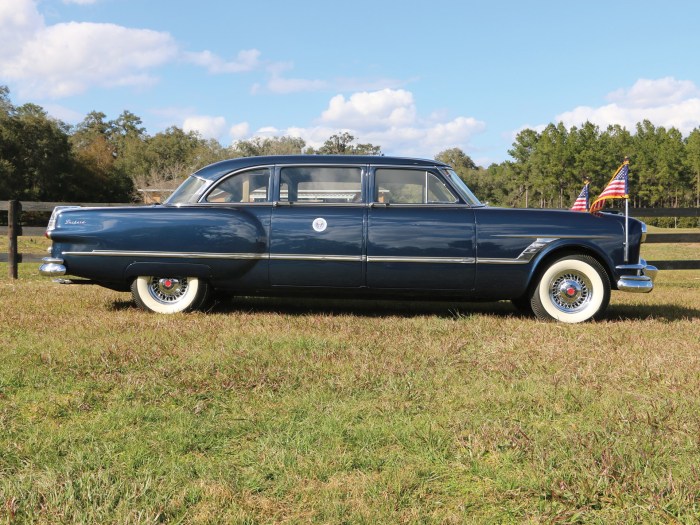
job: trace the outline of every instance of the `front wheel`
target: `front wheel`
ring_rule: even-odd
[[[569,323],[577,323],[601,317],[608,305],[610,298],[611,289],[609,277],[604,269],[598,261],[592,257],[584,255],[564,257],[553,262],[547,267],[532,291],[530,304],[536,317],[543,320],[556,320]]]
[[[131,286],[132,294],[137,305],[143,308],[154,312],[167,314],[195,310],[204,306],[210,294],[209,286],[207,282],[195,277],[173,277],[139,276],[133,282]]]

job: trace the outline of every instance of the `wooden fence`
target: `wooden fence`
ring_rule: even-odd
[[[9,276],[17,280],[17,271],[19,262],[40,262],[45,254],[24,254],[18,253],[18,237],[23,235],[28,236],[42,236],[45,231],[45,227],[21,227],[21,212],[50,212],[57,206],[79,205],[81,206],[110,207],[130,205],[126,203],[72,203],[50,202],[16,201],[0,201],[0,211],[8,211],[8,224],[7,228],[8,244],[8,253],[0,253],[0,262],[9,262]],[[629,211],[633,217],[700,217],[700,208],[636,208]],[[647,243],[700,243],[700,233],[650,233],[647,237]],[[648,262],[663,270],[700,270],[700,260],[661,260]]]

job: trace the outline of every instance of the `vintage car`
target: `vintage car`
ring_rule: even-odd
[[[202,308],[214,292],[248,296],[294,294],[340,297],[382,297],[439,300],[512,300],[517,308],[542,318],[574,323],[601,317],[610,301],[611,289],[632,292],[651,292],[657,270],[638,257],[647,232],[644,222],[614,214],[545,210],[492,208],[481,203],[450,167],[437,161],[373,156],[321,156],[302,155],[241,158],[214,163],[189,176],[163,205],[104,208],[57,207],[50,220],[46,234],[52,241],[51,256],[45,259],[39,273],[48,276],[74,276],[81,280],[60,278],[61,282],[89,282],[120,291],[131,291],[138,306],[164,314]]]

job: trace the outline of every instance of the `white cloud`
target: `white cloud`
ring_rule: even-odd
[[[210,138],[219,139],[226,129],[226,119],[222,116],[192,116],[185,119],[183,123],[183,130],[186,132],[196,131],[203,137],[208,139]]]
[[[359,92],[346,97],[342,95],[333,96],[330,100],[327,109],[322,112],[315,125],[305,127],[295,126],[280,130],[274,127],[264,127],[257,130],[252,136],[264,136],[285,135],[303,138],[310,147],[319,148],[331,135],[341,132],[349,132],[360,142],[380,145],[384,153],[389,154],[430,157],[443,150],[452,147],[459,147],[466,150],[474,136],[484,131],[485,123],[470,117],[458,117],[449,119],[437,113],[423,119],[419,116],[412,93],[404,90],[385,89],[372,92]]]
[[[0,74],[2,74],[2,63],[9,58],[14,56],[21,51],[24,42],[30,38],[39,30],[44,26],[44,20],[37,10],[33,0],[15,0],[13,1],[4,1],[0,2],[0,44]]]
[[[620,89],[609,94],[606,98],[613,103],[618,103],[628,107],[643,108],[651,108],[669,104],[680,103],[690,98],[697,97],[700,95],[700,90],[690,81],[677,80],[672,77],[667,77],[656,80],[640,79],[628,90]]]
[[[416,117],[416,111],[412,93],[402,90],[383,89],[379,91],[355,93],[347,99],[342,95],[336,95],[330,101],[328,108],[321,114],[321,121],[326,124],[335,124],[344,126],[370,128],[385,128],[389,126],[404,126],[413,123]]]
[[[71,22],[46,26],[33,1],[29,0],[16,0],[10,10],[8,1],[0,3],[0,25],[3,29],[0,39],[0,76],[17,82],[21,91],[30,96],[45,96],[57,98],[81,93],[93,85],[109,86],[140,86],[153,84],[156,80],[148,71],[173,59],[177,52],[177,46],[169,34],[150,30],[132,29],[112,24]]]
[[[260,51],[253,49],[240,51],[233,60],[225,60],[209,51],[182,53],[173,37],[167,32],[130,28],[107,23],[72,22],[47,25],[37,9],[37,0],[0,0],[0,78],[16,83],[22,96],[58,98],[80,94],[92,87],[136,86],[141,87],[154,85],[158,80],[153,70],[179,58],[206,68],[213,73],[238,73],[252,70],[260,66]],[[65,3],[90,4],[97,0],[64,0]]]
[[[564,123],[567,127],[578,126],[587,121],[593,122],[603,128],[613,124],[619,124],[633,131],[637,123],[647,119],[657,126],[674,127],[686,134],[700,125],[700,90],[692,81],[676,80],[673,76],[654,80],[640,79],[630,89],[619,89],[609,94],[607,98],[611,103],[600,107],[580,106],[556,116],[556,120]]]
[[[245,138],[249,134],[249,130],[250,126],[247,122],[242,122],[237,124],[232,125],[229,129],[229,134],[232,140],[240,140]]]
[[[227,61],[209,51],[197,52],[189,52],[184,55],[186,61],[204,67],[211,73],[217,74],[224,73],[238,73],[250,71],[259,67],[260,63],[259,59],[260,55],[260,51],[256,49],[244,50],[239,52],[234,60]]]

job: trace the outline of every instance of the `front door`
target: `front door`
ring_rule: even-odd
[[[469,291],[473,289],[475,272],[475,225],[474,212],[467,204],[463,203],[437,170],[377,167],[372,170],[372,201],[368,215],[367,265],[366,275],[367,286],[372,289]]]

